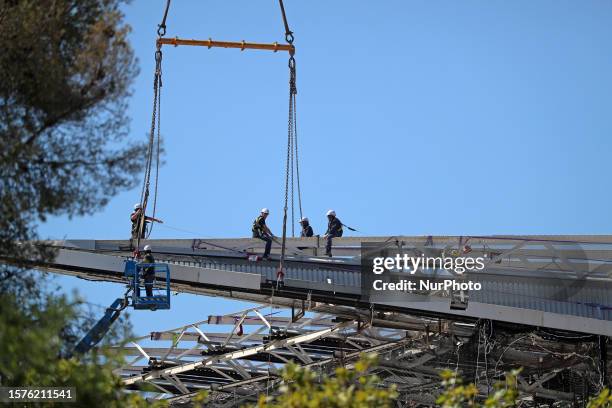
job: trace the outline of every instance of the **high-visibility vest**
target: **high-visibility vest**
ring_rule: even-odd
[[[341,237],[343,234],[343,230],[341,221],[336,217],[333,218],[333,219],[329,221],[328,226],[328,228],[326,234],[338,237]]]
[[[265,219],[260,215],[254,220],[252,228],[253,236],[255,237],[259,237],[263,235],[264,235],[265,231],[264,227],[265,225]]]

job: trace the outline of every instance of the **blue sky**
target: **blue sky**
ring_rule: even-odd
[[[288,18],[296,38],[298,125],[304,213],[311,219],[316,234],[325,232],[325,211],[332,207],[346,224],[357,227],[361,235],[522,234],[605,234],[612,230],[609,156],[612,152],[612,55],[610,51],[612,3],[605,1],[382,1],[285,1]],[[156,227],[151,238],[248,237],[251,223],[262,206],[272,210],[268,222],[273,232],[280,234],[284,191],[288,85],[287,54],[188,47],[164,47],[161,127],[167,153],[160,177],[158,216],[165,221],[164,227]],[[264,42],[282,41],[285,36],[277,3],[240,0],[230,2],[183,0],[172,3],[167,23],[169,37]],[[144,141],[151,116],[154,40],[165,2],[137,0],[125,7],[126,19],[132,27],[131,41],[142,69],[134,84],[130,107],[131,135]],[[117,195],[102,212],[84,218],[52,218],[38,229],[43,238],[119,239],[129,237],[129,214],[140,193],[137,189]],[[240,309],[244,305],[219,299],[178,295],[171,312],[132,312],[132,321],[140,334],[201,320],[209,314]],[[122,292],[122,286],[61,277],[55,280],[68,292],[76,288],[91,302],[106,305]]]

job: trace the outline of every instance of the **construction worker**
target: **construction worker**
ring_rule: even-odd
[[[131,231],[131,239],[138,239],[138,232],[141,220],[141,216],[143,215],[142,206],[139,202],[134,205],[134,211],[131,213],[130,218],[132,224]],[[142,232],[140,238],[145,238],[147,229],[147,224],[153,222],[164,223],[160,220],[152,217],[145,216],[145,220]]]
[[[332,256],[331,250],[332,246],[332,239],[335,237],[341,237],[343,234],[343,225],[341,221],[337,218],[334,210],[330,210],[327,212],[328,222],[328,227],[326,232],[323,238],[327,239],[326,240],[326,255],[330,257]]]
[[[311,226],[309,225],[309,221],[307,217],[303,217],[300,221],[301,227],[302,225],[301,237],[312,237],[313,235],[313,230]]]
[[[155,270],[154,266],[145,266],[143,269],[143,275],[146,293],[146,296],[149,297],[153,296],[153,289],[155,278]],[[155,260],[152,254],[152,249],[150,245],[145,245],[144,250],[144,255],[142,263],[147,264],[154,264]]]
[[[267,208],[263,208],[261,211],[259,216],[254,220],[252,228],[253,237],[258,238],[266,242],[265,250],[264,252],[263,259],[270,260],[270,254],[272,242],[274,236],[266,224],[265,221],[269,214],[269,210]]]

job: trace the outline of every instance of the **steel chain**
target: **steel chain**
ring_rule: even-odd
[[[146,160],[144,180],[140,198],[141,212],[141,217],[137,232],[137,247],[139,247],[141,238],[145,224],[147,201],[148,203],[151,171],[155,141],[156,120],[157,122],[157,140],[155,186],[153,210],[153,219],[155,216],[158,186],[160,150],[161,107],[161,97],[162,75],[161,71],[162,63],[162,56],[161,45],[158,40],[155,58],[155,69],[153,87],[154,92],[152,116]],[[166,35],[166,22],[171,0],[167,0],[162,20],[157,29],[158,39]],[[153,223],[146,237],[148,239],[151,234]]]
[[[290,181],[291,187],[291,225],[292,237],[295,237],[295,229],[294,200],[294,168],[294,136],[292,131],[290,140],[291,140],[290,144],[291,144],[290,148],[291,152],[290,157],[290,173],[291,183]],[[292,129],[293,131],[293,117],[292,119]]]
[[[159,64],[157,72],[158,72],[158,81],[159,79],[157,90],[157,115],[156,156],[155,160],[156,166],[154,192],[154,197],[153,206],[152,217],[155,218],[156,212],[156,207],[158,192],[159,169],[160,159],[161,130],[161,102],[162,80],[162,68],[161,61],[162,57],[161,50],[159,50]],[[147,238],[148,240],[153,230],[154,222],[152,222],[148,231]],[[151,156],[152,159],[152,153]]]
[[[159,107],[159,95],[161,79],[161,71],[162,53],[159,45],[155,53],[156,67],[154,77],[153,88],[154,92],[152,117],[149,138],[149,143],[147,153],[145,172],[143,187],[141,194],[141,202],[140,200],[142,214],[138,228],[137,247],[139,247],[142,234],[145,225],[146,205],[148,200],[149,192],[151,170],[156,126],[157,114]]]
[[[299,165],[298,145],[297,122],[297,113],[296,98],[294,93],[293,97],[294,99],[293,103],[294,107],[294,117],[293,121],[294,127],[294,140],[295,158],[295,162],[297,183],[298,197],[299,213],[300,221],[303,217],[302,207],[301,192],[300,182]]]

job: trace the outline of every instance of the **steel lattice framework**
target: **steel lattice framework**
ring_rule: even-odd
[[[419,321],[421,330],[415,330],[417,318],[405,329],[387,328],[380,319],[372,323],[339,318],[334,315],[309,311],[294,317],[282,317],[266,312],[271,306],[261,306],[222,316],[209,316],[206,320],[137,339],[122,348],[130,362],[118,371],[127,387],[135,389],[142,383],[152,384],[159,392],[156,398],[164,398],[177,405],[188,402],[200,390],[209,390],[214,406],[235,406],[256,401],[259,394],[276,394],[281,381],[279,371],[289,362],[308,367],[324,378],[333,374],[336,367],[342,366],[350,368],[361,353],[377,353],[380,363],[372,372],[381,378],[381,386],[396,385],[400,395],[398,406],[432,406],[441,389],[439,373],[442,369],[454,370],[463,377],[476,383],[482,396],[492,392],[494,382],[501,380],[507,370],[520,366],[524,368],[519,377],[519,387],[524,406],[535,406],[537,401],[552,400],[562,403],[583,403],[586,395],[598,388],[602,379],[597,367],[598,344],[586,336],[567,343],[549,333],[533,331],[512,334],[504,328],[496,329],[497,333],[492,333],[493,325],[490,321],[471,324],[423,319]],[[280,307],[273,307],[275,314]],[[218,331],[219,326],[227,330]]]

